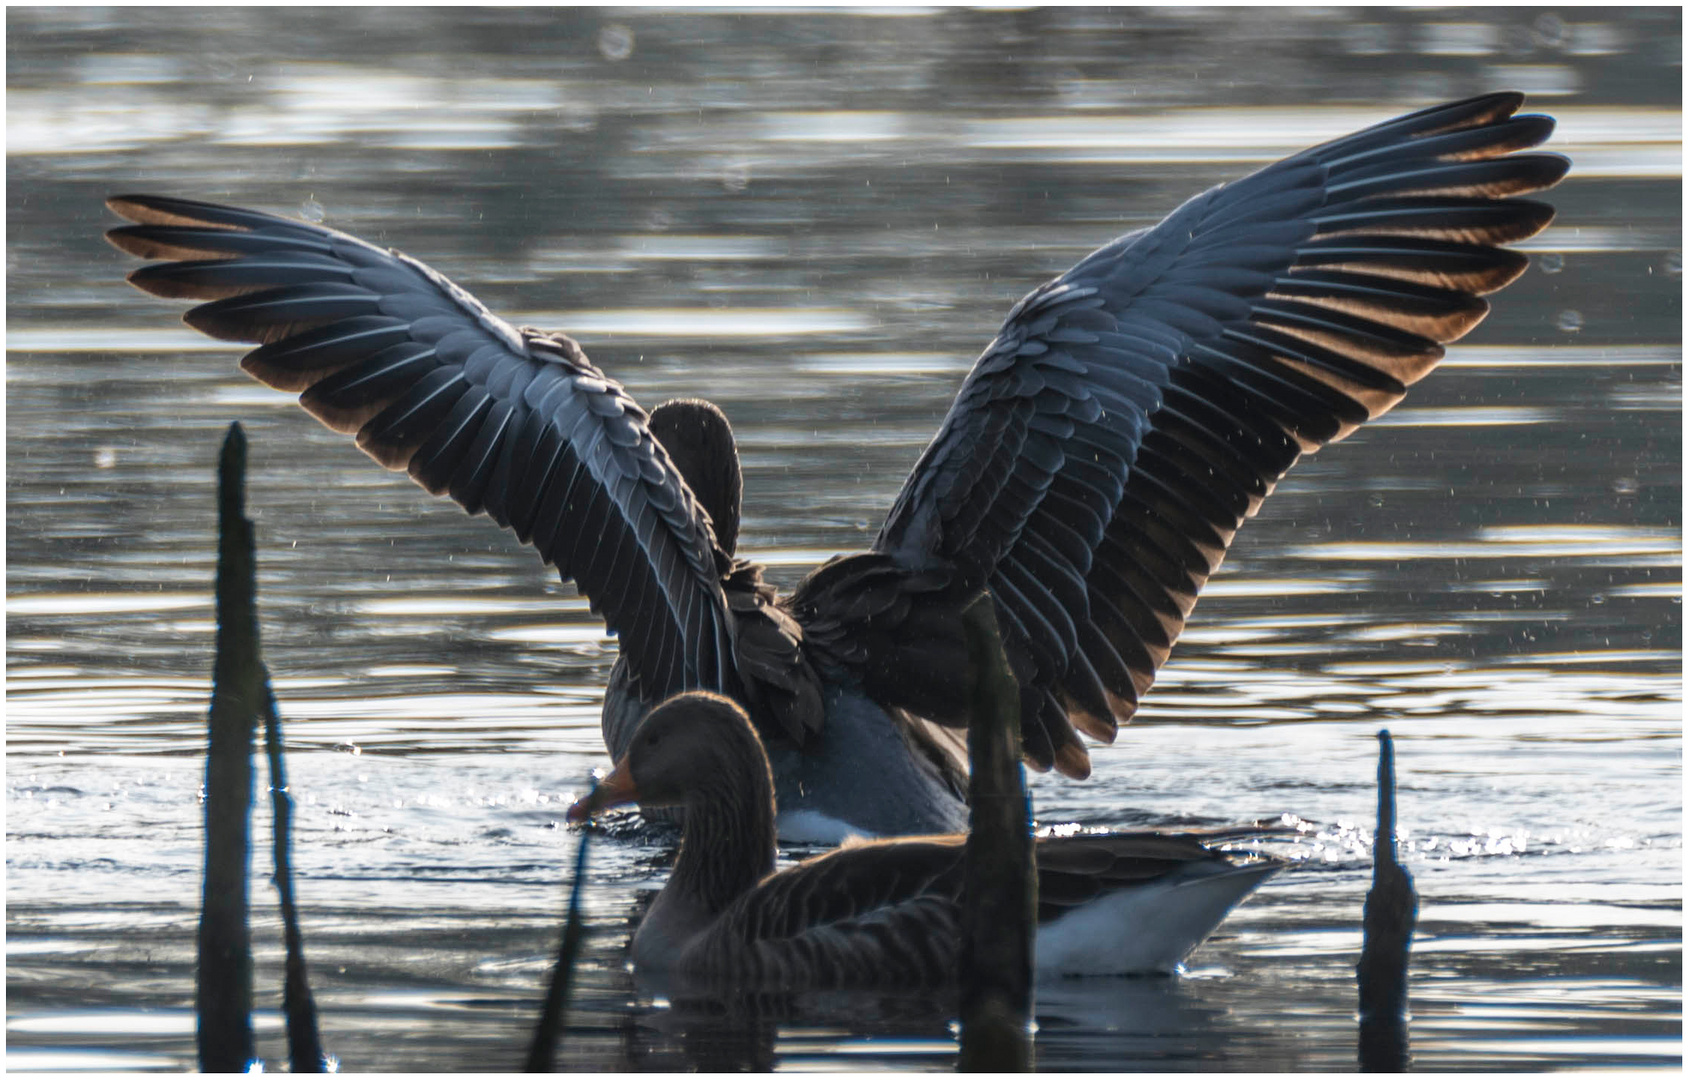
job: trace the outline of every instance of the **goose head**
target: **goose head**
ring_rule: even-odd
[[[648,957],[666,950],[687,933],[694,932],[774,870],[776,845],[774,788],[768,758],[746,712],[730,698],[694,690],[672,697],[651,711],[638,728],[627,750],[593,791],[570,807],[566,819],[578,824],[611,807],[637,802],[643,809],[684,807],[682,841],[668,885],[642,925],[635,953]]]
[[[578,823],[612,807],[636,803],[643,808],[686,807],[689,821],[695,812],[714,817],[726,808],[754,816],[762,808],[772,822],[774,812],[772,779],[765,751],[744,709],[727,697],[703,691],[692,691],[672,697],[651,711],[638,728],[625,753],[592,793],[577,801],[568,812],[568,821]]]
[[[668,455],[710,517],[719,548],[730,557],[735,551],[742,506],[742,474],[734,435],[725,414],[715,404],[703,399],[678,399],[661,403],[648,417],[647,427]]]

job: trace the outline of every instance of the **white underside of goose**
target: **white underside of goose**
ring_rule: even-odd
[[[1281,866],[1271,863],[1227,867],[1194,863],[1190,872],[1167,879],[1109,893],[1039,927],[1035,944],[1035,966],[1038,976],[1152,974],[1176,974],[1186,956],[1207,938],[1232,909]]]
[[[777,813],[776,820],[778,835],[783,842],[798,844],[837,846],[854,839],[867,839],[873,837],[862,829],[843,820],[815,810],[806,809]]]

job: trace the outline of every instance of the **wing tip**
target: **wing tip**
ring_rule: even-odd
[[[1066,777],[1076,780],[1085,780],[1090,776],[1092,768],[1088,750],[1080,743],[1076,741],[1065,744],[1056,750],[1054,756],[1054,766],[1057,772]]]
[[[143,224],[146,211],[145,207],[153,201],[154,197],[142,194],[126,194],[106,197],[103,204],[113,212],[129,221]]]
[[[141,225],[171,225],[222,228],[240,227],[218,219],[220,215],[237,212],[233,209],[186,199],[145,194],[127,194],[108,197],[105,201],[106,207],[121,217]]]

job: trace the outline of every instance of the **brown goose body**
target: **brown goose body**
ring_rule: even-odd
[[[604,732],[613,756],[651,707],[681,690],[715,690],[743,704],[770,749],[786,835],[907,834],[955,829],[966,823],[953,730],[966,727],[961,609],[987,589],[1022,696],[1023,747],[1029,765],[1082,779],[1091,767],[1084,736],[1107,743],[1134,714],[1237,532],[1294,463],[1392,408],[1489,310],[1484,299],[1524,273],[1529,259],[1508,247],[1546,228],[1553,208],[1520,196],[1554,186],[1570,165],[1558,155],[1529,152],[1552,135],[1552,118],[1518,113],[1524,96],[1504,91],[1423,109],[1312,148],[1194,196],[1157,224],[1112,240],[1015,304],[972,368],[935,436],[912,469],[869,551],[834,558],[781,597],[735,549],[741,484],[730,432],[701,411],[650,417],[565,334],[512,326],[430,266],[330,228],[233,207],[151,195],[117,196],[107,205],[133,223],[106,234],[122,251],[156,261],[128,278],[153,295],[202,301],[184,320],[214,338],[258,344],[241,365],[393,470],[510,530],[581,591],[620,641],[618,672],[605,697]]]
[[[569,812],[578,821],[608,807],[636,801],[643,807],[684,806],[683,841],[670,878],[635,934],[632,953],[636,968],[685,978],[774,988],[940,985],[953,981],[957,967],[965,837],[953,835],[856,842],[776,873],[773,782],[759,738],[742,709],[724,697],[692,692],[666,702],[648,716],[610,777]],[[1038,968],[1041,973],[1120,974],[1171,972],[1233,906],[1282,865],[1273,859],[1221,853],[1193,834],[1126,833],[1043,838],[1038,842],[1039,904]]]

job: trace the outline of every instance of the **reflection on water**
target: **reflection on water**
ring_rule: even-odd
[[[172,311],[120,285],[129,264],[99,240],[105,194],[153,189],[295,212],[425,257],[510,318],[569,330],[648,406],[670,396],[710,396],[731,416],[747,470],[743,544],[783,587],[832,554],[866,546],[976,353],[1015,298],[1115,234],[1146,224],[1204,186],[1417,103],[1515,85],[1563,121],[1551,147],[1575,158],[1555,226],[1526,245],[1536,262],[1475,334],[1389,418],[1299,466],[1240,537],[1134,726],[1096,754],[1093,779],[1033,778],[1039,821],[1130,828],[1286,819],[1304,831],[1279,847],[1295,864],[1236,914],[1179,979],[1071,980],[1039,987],[1037,1052],[1042,1069],[1351,1069],[1355,1063],[1353,967],[1371,854],[1375,730],[1397,737],[1403,853],[1423,897],[1410,987],[1414,1065],[1439,1069],[1679,1067],[1681,1059],[1681,21],[1677,11],[1140,10],[669,13],[482,9],[344,10],[303,23],[279,9],[8,11],[8,1066],[33,1070],[179,1069],[189,1064],[203,724],[210,653],[213,455],[229,419],[247,424],[266,650],[288,725],[305,934],[328,1046],[349,1070],[516,1068],[554,947],[571,849],[561,814],[603,760],[597,713],[615,646],[583,603],[489,525],[434,503],[235,370],[234,350],[177,327]],[[621,817],[598,846],[587,891],[590,932],[564,1052],[572,1069],[946,1069],[954,1050],[947,1002],[852,994],[706,1002],[671,1000],[636,985],[623,963],[629,923],[666,874],[666,838]],[[280,939],[266,880],[255,880],[260,1052],[279,1062]]]

